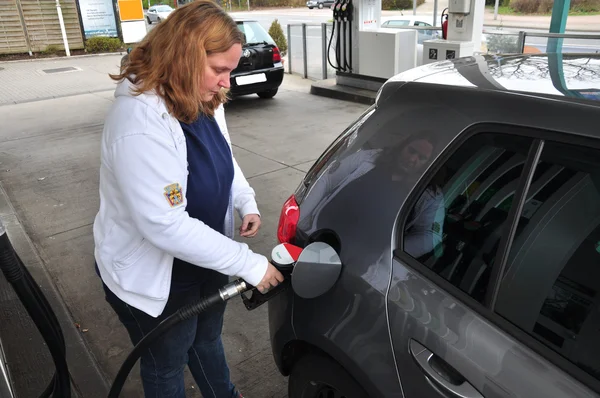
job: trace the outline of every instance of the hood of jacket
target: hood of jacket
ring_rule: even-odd
[[[122,97],[132,97],[148,105],[152,109],[156,109],[159,114],[161,114],[165,112],[170,114],[166,106],[165,101],[161,97],[157,95],[155,91],[142,93],[143,94],[136,94],[134,91],[136,86],[127,78],[122,81],[118,83],[114,95],[115,98]]]

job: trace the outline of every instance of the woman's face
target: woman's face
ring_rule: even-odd
[[[239,44],[234,44],[230,49],[224,52],[212,54],[207,57],[207,66],[205,69],[201,88],[203,95],[203,100],[207,102],[211,100],[223,88],[230,88],[230,74],[232,70],[236,68],[241,56],[242,46]]]
[[[404,173],[409,174],[418,170],[428,162],[432,154],[433,146],[430,142],[424,139],[418,139],[405,146],[397,159],[397,168]]]

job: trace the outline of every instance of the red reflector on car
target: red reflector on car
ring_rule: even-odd
[[[277,233],[277,237],[280,243],[292,243],[295,237],[297,227],[299,220],[299,207],[294,195],[291,195],[286,201],[283,206],[281,211]]]
[[[273,61],[274,63],[279,62],[281,62],[281,55],[279,50],[278,47],[274,47],[273,50]]]

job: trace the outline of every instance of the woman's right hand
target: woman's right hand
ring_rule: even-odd
[[[266,293],[270,288],[277,286],[281,282],[283,282],[284,278],[282,274],[269,262],[267,270],[262,280],[256,287],[261,293]]]

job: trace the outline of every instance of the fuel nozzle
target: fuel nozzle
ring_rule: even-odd
[[[271,256],[271,264],[281,272],[284,277],[284,281],[279,284],[265,293],[261,293],[256,289],[251,290],[252,294],[248,298],[243,292],[241,295],[243,303],[249,311],[257,308],[277,295],[289,288],[290,284],[291,275],[295,265],[303,249],[297,246],[286,243],[278,244],[272,251]]]

